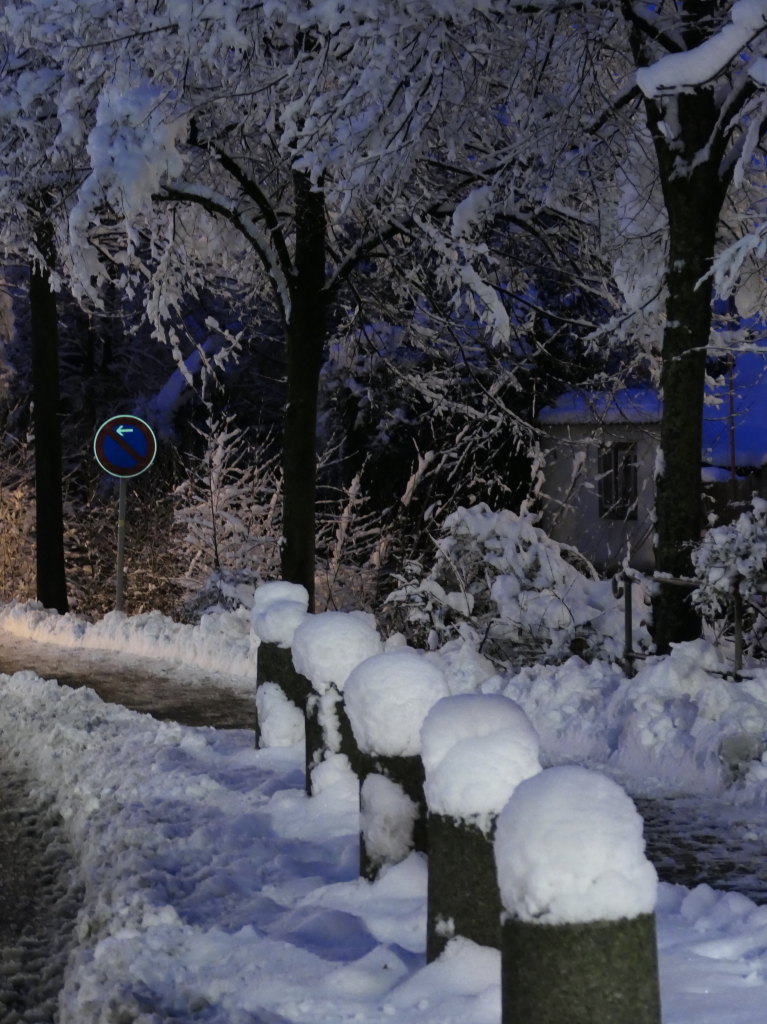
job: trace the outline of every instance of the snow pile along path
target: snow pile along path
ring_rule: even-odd
[[[197,626],[178,623],[156,610],[130,617],[121,612],[113,611],[94,624],[71,612],[61,616],[55,610],[43,608],[39,602],[30,601],[23,604],[0,605],[0,630],[15,637],[34,640],[39,643],[80,650],[103,650],[187,665],[225,675],[250,687],[255,684],[258,637],[251,632],[250,611],[243,607],[233,612],[221,612],[205,615]]]
[[[89,690],[72,691],[21,672],[0,678],[0,754],[44,783],[66,823],[86,889],[77,924],[78,944],[69,961],[60,998],[59,1024],[102,1024],[124,1020],[173,1020],[211,1024],[341,1024],[346,1021],[415,1024],[498,1024],[500,1017],[499,952],[456,938],[437,962],[424,967],[427,862],[416,853],[372,883],[357,878],[359,828],[356,785],[340,771],[315,798],[304,795],[300,747],[253,751],[251,733],[187,728],[157,721],[102,702]],[[665,1024],[752,1024],[764,1018],[767,910],[736,894],[660,885],[659,924]]]
[[[677,645],[669,657],[649,659],[633,679],[627,679],[619,666],[596,660],[589,665],[576,656],[559,666],[531,666],[505,679],[490,679],[481,687],[484,692],[501,692],[518,703],[528,715],[540,737],[542,750],[549,763],[571,760],[604,765],[615,772],[633,795],[688,792],[720,795],[733,783],[734,760],[727,752],[741,747],[744,761],[761,756],[767,734],[767,668],[749,670],[741,683],[724,678],[728,667],[719,650],[702,640]],[[767,758],[764,765],[754,767],[748,774],[745,788],[737,791],[738,801],[767,805]]]

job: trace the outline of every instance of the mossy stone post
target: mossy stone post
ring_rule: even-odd
[[[446,679],[438,665],[413,649],[401,648],[366,659],[352,671],[344,686],[346,711],[356,744],[366,757],[360,768],[361,831],[360,838],[360,872],[363,877],[374,879],[383,865],[400,862],[413,850],[424,853],[428,851],[427,806],[424,792],[425,772],[421,756],[421,725],[434,704],[450,693]]]
[[[362,789],[368,776],[374,774],[382,775],[400,786],[404,793],[417,806],[417,815],[413,824],[412,837],[412,850],[428,854],[427,809],[424,794],[424,769],[420,756],[386,756],[373,753],[366,756],[363,752],[359,769],[361,801],[362,801]],[[368,850],[364,834],[360,832],[360,875],[372,881],[377,877],[382,865]]]
[[[428,823],[429,862],[427,924],[427,963],[438,958],[452,937],[459,935],[486,946],[501,948],[501,899],[497,879],[493,840],[497,815],[521,781],[540,771],[538,736],[523,709],[503,695],[461,694],[443,698],[431,708],[421,727],[422,758],[426,774],[425,793],[429,808]]]
[[[380,653],[383,645],[371,617],[347,612],[327,612],[306,615],[296,628],[292,638],[291,657],[292,667],[309,681],[310,688],[305,707],[307,747],[306,776],[307,793],[311,794],[311,771],[331,754],[346,754],[353,766],[357,744],[349,741],[352,733],[342,731],[342,716],[338,710],[342,707],[344,683],[355,667],[367,659]]]
[[[549,925],[507,919],[502,926],[502,1024],[661,1024],[655,921],[653,914],[643,914],[630,919]]]
[[[601,774],[574,766],[557,766],[520,783],[497,819],[494,850],[504,914],[501,953],[502,997],[502,1024],[661,1024],[661,1013],[654,909],[657,897],[657,874],[645,855],[642,820],[630,798],[616,783]]]
[[[309,768],[313,762],[317,738],[310,726],[310,718],[307,706],[313,691],[309,680],[295,670],[293,664],[291,650],[272,643],[262,641],[258,647],[257,660],[257,686],[267,682],[272,682],[279,685],[286,697],[294,703],[304,714],[306,726],[306,752],[305,756],[307,773],[306,792],[310,793],[310,781]],[[260,736],[258,717],[256,712],[256,746],[258,747]]]
[[[428,838],[429,860],[428,887],[427,963],[432,963],[442,952],[453,935],[461,935],[479,944],[501,949],[501,903],[496,874],[493,850],[492,835],[485,835],[478,827],[441,814],[428,813]]]
[[[311,794],[311,772],[328,754],[338,753],[346,756],[353,771],[359,776],[368,769],[368,758],[358,749],[344,706],[343,697],[332,684],[322,695],[312,691],[306,706],[307,756],[307,793]]]

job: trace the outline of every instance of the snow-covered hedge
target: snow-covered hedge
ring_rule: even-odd
[[[529,514],[519,516],[508,510],[493,512],[486,504],[479,504],[469,509],[460,508],[445,520],[434,566],[425,570],[419,562],[409,562],[400,580],[401,586],[389,595],[386,602],[400,610],[414,639],[434,649],[459,636],[470,641],[498,664],[545,660],[560,661],[576,651],[590,656],[619,657],[623,646],[623,602],[613,597],[610,581],[600,581],[587,561],[571,548],[560,546],[535,525],[536,517]],[[635,642],[640,648],[650,643],[645,623],[646,613],[641,595],[635,594],[634,630]]]
[[[767,624],[759,606],[767,579],[767,501],[754,497],[751,510],[741,514],[735,523],[709,529],[700,544],[692,553],[692,560],[699,585],[692,595],[693,602],[704,617],[711,621],[731,621],[735,588],[737,587],[743,600],[744,622],[747,631],[751,631],[754,639],[763,638],[767,630]]]

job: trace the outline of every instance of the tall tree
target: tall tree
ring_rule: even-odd
[[[61,426],[59,388],[59,348],[57,306],[50,276],[55,267],[55,244],[53,227],[43,211],[47,203],[42,203],[43,213],[35,235],[38,257],[32,259],[30,266],[29,298],[30,302],[35,451],[37,599],[47,608],[56,608],[61,615],[68,611],[64,550]]]
[[[3,210],[0,246],[5,255],[29,264],[29,295],[35,447],[36,537],[37,597],[45,607],[55,608],[63,615],[68,609],[64,546],[58,316],[54,280],[57,269],[56,235],[53,208],[64,180],[71,182],[71,168],[62,174],[62,154],[54,155],[50,147],[60,125],[51,88],[57,76],[33,48],[16,49],[5,35],[0,38],[0,59],[4,71],[0,79],[0,202]]]
[[[482,77],[485,41],[493,35],[503,3],[482,1],[447,9],[437,0],[415,5],[395,0],[376,5],[351,3],[343,9],[288,0],[264,6],[239,2],[164,6],[146,2],[110,5],[96,15],[88,5],[56,0],[43,11],[32,3],[7,16],[3,26],[21,46],[29,38],[48,40],[52,67],[69,83],[61,126],[66,139],[87,134],[90,172],[70,213],[69,268],[82,296],[99,304],[99,287],[108,277],[93,241],[103,203],[124,215],[127,231],[125,252],[111,254],[122,266],[125,289],[149,250],[153,283],[147,310],[159,337],[170,342],[180,367],[184,356],[169,316],[186,290],[211,281],[211,266],[219,266],[218,279],[258,303],[268,287],[284,327],[288,361],[288,394],[284,431],[284,510],[283,575],[313,591],[317,385],[331,317],[354,316],[354,289],[339,313],[338,303],[359,265],[375,254],[391,274],[403,252],[433,249],[432,225],[448,219],[478,180],[474,163],[502,146],[502,126],[492,109],[504,88]],[[455,245],[447,245],[443,276],[459,292],[481,284],[462,270]],[[508,320],[498,300],[489,303],[488,321],[501,337]],[[470,26],[466,43],[455,36],[462,25]],[[407,240],[394,254],[385,250],[398,239]],[[431,167],[420,181],[417,166]]]
[[[764,165],[753,158],[767,127],[767,107],[759,92],[758,54],[765,43],[763,31],[767,24],[767,4],[717,3],[710,0],[684,0],[673,8],[655,10],[642,4],[623,4],[649,128],[652,136],[668,222],[667,291],[661,382],[664,403],[661,427],[662,460],[657,475],[657,525],[656,564],[659,572],[688,577],[692,575],[691,550],[703,526],[700,471],[705,364],[712,325],[712,301],[717,240],[723,235],[723,211],[735,177],[742,186],[746,164]],[[655,641],[660,652],[668,651],[670,642],[696,638],[701,626],[686,589],[661,585],[654,601]],[[660,52],[670,54],[653,67],[649,67]],[[720,268],[728,263],[726,255],[719,260]]]

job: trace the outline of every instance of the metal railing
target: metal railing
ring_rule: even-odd
[[[624,647],[622,665],[627,677],[632,678],[636,672],[635,661],[651,656],[633,649],[633,608],[632,585],[643,578],[656,584],[688,587],[692,589],[700,585],[700,581],[694,579],[656,574],[649,577],[641,577],[637,571],[624,570],[612,577],[612,591],[616,598],[624,597]],[[739,586],[741,577],[736,576],[733,587],[733,614],[734,638],[733,679],[739,681],[743,666],[743,604]]]

